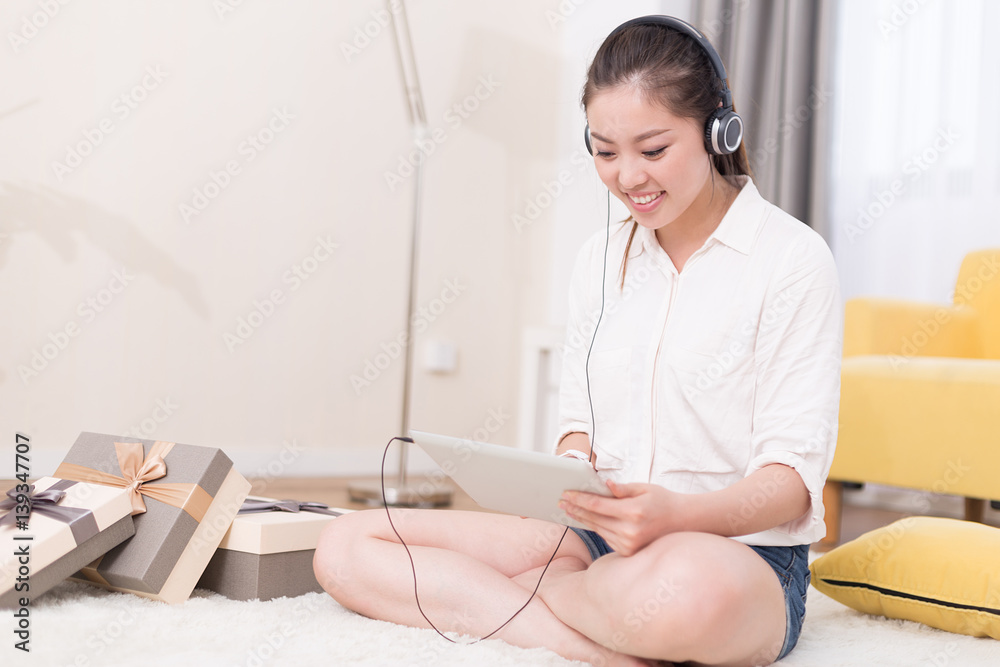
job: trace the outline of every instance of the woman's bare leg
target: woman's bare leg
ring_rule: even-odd
[[[409,548],[417,574],[417,584],[422,610],[438,629],[479,637],[494,631],[526,603],[535,584],[513,580],[526,571],[545,566],[565,530],[557,524],[502,515],[473,512],[392,509],[393,521]],[[417,627],[430,627],[416,606],[411,562],[388,523],[383,509],[347,514],[332,522],[321,536],[314,561],[316,576],[327,592],[346,607],[370,617]],[[494,637],[525,648],[546,647],[565,657],[597,664],[645,664],[603,647],[561,622],[538,596]],[[583,571],[591,561],[583,541],[570,531],[559,550],[562,569],[571,566]]]
[[[629,654],[651,658],[716,665],[767,665],[777,657],[784,639],[786,626],[784,594],[772,568],[749,547],[730,539],[703,533],[675,533],[661,538],[631,557],[613,554],[600,558],[584,571],[577,570],[563,558],[544,577],[539,594],[559,619],[606,647]],[[536,573],[527,571],[521,577],[528,580]]]

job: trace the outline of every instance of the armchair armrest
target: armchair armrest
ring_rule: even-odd
[[[981,356],[978,316],[974,309],[966,305],[953,306],[880,298],[855,298],[847,301],[845,311],[843,356],[872,355],[897,355],[903,357],[923,356],[976,358]]]

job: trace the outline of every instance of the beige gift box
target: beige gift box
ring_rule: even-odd
[[[25,530],[19,529],[12,517],[0,526],[0,609],[19,607],[22,597],[33,601],[88,563],[129,539],[135,531],[131,513],[131,504],[126,490],[48,477],[34,481],[32,496],[58,496],[59,491],[65,495],[56,502],[46,503],[35,501]],[[0,510],[0,518],[8,514]]]
[[[230,459],[219,449],[85,432],[81,434],[55,473],[59,477],[116,486],[129,490],[136,537],[110,551],[77,573],[74,577],[112,590],[123,591],[171,603],[180,603],[188,598],[250,490],[250,483],[236,471]]]
[[[320,533],[338,515],[352,511],[314,503],[303,503],[255,497],[246,499],[245,507],[264,510],[238,514],[197,585],[236,600],[267,600],[279,597],[293,597],[310,592],[323,590],[314,575],[312,561]]]

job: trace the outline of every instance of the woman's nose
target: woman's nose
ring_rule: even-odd
[[[623,190],[632,190],[637,189],[648,180],[644,165],[641,161],[627,158],[623,158],[620,163],[618,179],[620,185]]]

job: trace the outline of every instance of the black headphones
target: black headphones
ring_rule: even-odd
[[[657,25],[672,29],[690,36],[698,43],[707,55],[723,87],[720,93],[722,106],[713,111],[706,121],[704,138],[707,152],[714,155],[727,155],[736,151],[742,140],[744,128],[742,119],[733,109],[732,93],[729,88],[726,72],[720,57],[714,48],[701,32],[686,22],[673,17],[662,15],[650,15],[629,20],[615,29],[605,41],[609,40],[624,29],[634,25]],[[585,128],[585,142],[588,152],[593,156],[589,124]]]

